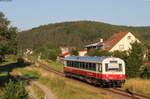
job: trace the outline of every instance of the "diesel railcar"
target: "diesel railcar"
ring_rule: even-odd
[[[97,57],[79,56],[72,56],[64,58],[64,72],[67,77],[74,77],[79,79],[84,80],[90,83],[92,83],[96,85],[105,86],[121,86],[123,82],[124,83],[126,78],[125,71],[125,63],[122,59],[113,57]]]

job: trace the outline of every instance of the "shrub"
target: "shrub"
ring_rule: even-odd
[[[112,54],[110,52],[100,49],[93,49],[86,54],[89,56],[110,56]]]
[[[4,96],[3,94],[2,99],[28,99],[28,95],[27,91],[26,91],[24,86],[26,85],[22,82],[16,82],[16,83],[10,80],[8,84],[7,82],[5,89],[4,87]]]
[[[71,51],[71,53],[72,55],[77,56],[78,56],[78,50],[74,49]]]
[[[144,65],[144,68],[141,73],[140,76],[142,78],[150,79],[150,65],[146,65],[145,67]]]
[[[38,48],[40,49],[37,49],[34,51],[38,54],[40,54],[42,59],[45,59],[56,60],[57,56],[59,55],[61,51],[59,49],[55,49],[43,48]]]

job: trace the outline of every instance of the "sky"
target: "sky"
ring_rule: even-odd
[[[25,30],[42,25],[53,23],[64,22],[72,21],[85,20],[95,21],[108,23],[116,25],[138,26],[150,26],[150,0],[0,0],[0,11],[4,13],[7,18],[11,21],[11,25],[18,27],[19,30]]]

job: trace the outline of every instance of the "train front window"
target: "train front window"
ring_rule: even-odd
[[[111,71],[122,71],[122,64],[114,63],[110,63],[108,64],[109,63],[105,64],[105,68],[106,72]]]

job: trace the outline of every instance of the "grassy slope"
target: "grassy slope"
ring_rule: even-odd
[[[38,76],[38,79],[37,80],[38,80],[46,85],[51,88],[55,95],[60,99],[112,99],[113,98],[106,95],[104,93],[101,93],[101,92],[97,92],[86,87],[86,86],[78,85],[77,84],[66,80],[65,78],[63,78],[52,73],[49,73],[50,72],[44,71],[45,70],[39,69],[39,68],[35,68],[35,67],[26,67],[26,68],[21,68],[21,69],[18,69],[24,76],[29,77],[29,78],[32,77],[33,78],[33,77],[37,77]],[[30,77],[28,75],[30,75]]]
[[[136,78],[134,79],[128,79],[127,81],[123,86],[123,88],[127,88],[131,90],[139,93],[144,94],[148,96],[150,96],[150,80],[145,79],[144,81],[144,79]]]
[[[133,32],[136,36],[142,39],[150,40],[150,27],[135,27],[119,26],[103,23],[99,22],[87,21],[78,21],[74,22],[68,22],[52,24],[45,25],[26,31],[19,33],[19,43],[22,48],[29,48],[29,47],[33,48],[37,48],[43,46],[54,48],[65,45],[83,47],[83,45],[99,41],[100,38],[102,38],[106,39],[112,35],[112,34],[117,33],[121,31],[129,31]]]

